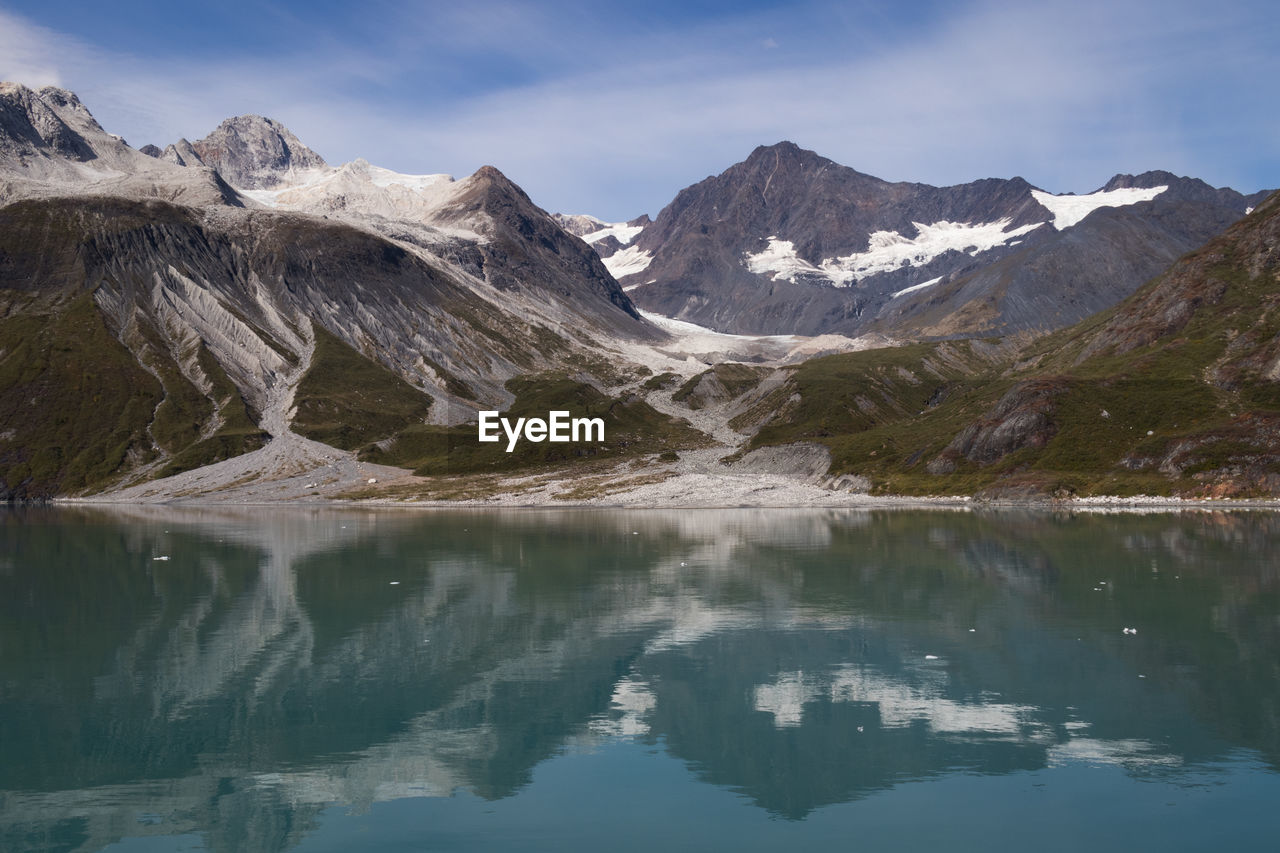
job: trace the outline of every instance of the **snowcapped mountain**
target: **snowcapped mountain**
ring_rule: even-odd
[[[602,354],[620,341],[656,341],[667,337],[640,315],[591,249],[569,234],[496,169],[486,166],[467,178],[400,176],[359,161],[334,169],[275,121],[254,117],[231,119],[197,144],[181,141],[150,157],[104,131],[71,92],[7,84],[0,88],[0,337],[0,494],[63,493],[124,476],[181,470],[243,453],[270,440],[275,448],[300,441],[298,429],[346,448],[424,421],[448,425],[511,401],[508,379],[556,368],[614,367]],[[317,389],[306,406],[293,398],[310,380]],[[331,450],[310,448],[302,456],[318,459]]]
[[[238,206],[243,202],[213,169],[204,168],[184,169],[154,159],[130,147],[123,139],[104,130],[73,92],[50,86],[36,91],[16,83],[0,82],[0,205],[19,198],[35,198],[74,194],[93,194],[151,198],[203,206]]]
[[[589,325],[626,337],[658,338],[662,334],[644,322],[595,253],[580,246],[561,229],[554,218],[536,206],[521,189],[490,165],[459,181],[446,174],[407,175],[376,166],[361,159],[333,168],[279,123],[256,115],[225,120],[212,134],[193,144],[182,140],[166,148],[160,157],[214,168],[246,198],[268,208],[336,218],[367,228],[506,291],[521,291],[548,304],[559,318],[585,311]]]
[[[747,160],[680,192],[652,223],[633,236],[624,258],[615,248],[611,267],[637,304],[654,311],[727,331],[744,333],[857,334],[873,329],[911,337],[979,335],[1061,327],[1118,301],[1181,255],[1223,230],[1266,194],[1247,196],[1162,172],[1118,176],[1098,191],[1084,196],[1049,194],[1021,179],[987,179],[951,187],[883,182],[786,142],[756,149]]]
[[[193,143],[183,139],[160,152],[157,158],[183,166],[205,166],[215,169],[232,185],[245,190],[268,189],[283,183],[292,175],[326,167],[324,159],[308,148],[280,123],[262,116],[244,115],[227,119],[205,138]]]

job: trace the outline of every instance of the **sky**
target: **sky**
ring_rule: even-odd
[[[1004,0],[796,2],[605,2],[334,2],[327,0],[190,4],[0,0],[0,78],[33,86],[58,85],[76,92],[104,127],[136,145],[202,138],[228,116],[253,113],[275,117],[333,165],[360,157],[400,172],[466,175],[485,164],[497,166],[550,212],[589,213],[613,221],[659,211],[680,189],[741,161],[756,147],[786,139],[878,178],[948,185],[984,178],[1021,176],[1048,192],[1089,192],[1117,173],[1164,169],[1247,192],[1280,186],[1280,15],[1273,1],[1087,0],[1048,3]]]

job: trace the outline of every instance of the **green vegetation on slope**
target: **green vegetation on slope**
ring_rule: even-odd
[[[314,326],[315,349],[311,365],[298,386],[295,397],[297,412],[293,422],[293,430],[304,436],[342,449],[354,449],[368,443],[383,440],[414,424],[421,425],[429,412],[431,398],[376,362],[360,353],[321,327]]]
[[[213,385],[212,401],[189,381],[168,354],[149,341],[143,345],[154,374],[145,369],[130,350],[109,332],[89,293],[85,293],[47,313],[19,313],[0,321],[0,495],[7,499],[33,499],[98,490],[112,484],[138,466],[154,460],[161,451],[172,456],[155,476],[165,476],[235,456],[260,447],[268,436],[255,423],[237,389],[200,342],[193,354]],[[214,418],[221,423],[209,438],[199,439]]]
[[[247,453],[262,447],[270,436],[257,425],[256,421],[236,387],[203,343],[198,343],[195,355],[201,369],[211,382],[211,400],[200,397],[211,405],[216,402],[216,415],[222,423],[210,437],[186,446],[174,454],[171,460],[158,472],[157,477],[164,477],[190,470]],[[157,428],[153,424],[153,435]]]
[[[724,362],[687,380],[672,396],[673,401],[683,403],[695,411],[717,403],[737,398],[756,387],[764,377],[771,372],[771,368],[734,362]]]
[[[402,430],[390,444],[370,445],[361,450],[360,458],[374,462],[414,468],[419,475],[508,472],[538,466],[566,464],[583,459],[624,458],[704,445],[708,438],[685,423],[663,415],[641,400],[608,397],[589,385],[560,375],[542,374],[511,379],[506,386],[517,398],[503,416],[512,421],[521,417],[546,418],[551,410],[568,411],[571,417],[601,418],[605,425],[605,441],[596,444],[535,442],[522,439],[511,453],[506,453],[507,439],[494,443],[479,443],[476,424],[451,427],[420,425]]]
[[[0,320],[0,496],[7,498],[37,498],[98,488],[111,481],[132,451],[141,461],[154,454],[146,430],[165,392],[160,384],[107,329],[89,294],[85,293],[50,314],[18,314]]]
[[[1016,357],[983,364],[974,342],[926,344],[824,357],[805,363],[740,421],[764,421],[750,447],[814,440],[832,448],[832,474],[856,473],[871,478],[877,491],[894,493],[1271,495],[1280,494],[1280,296],[1274,247],[1280,230],[1280,200],[1274,197],[1252,215],[1111,310],[1033,343]]]

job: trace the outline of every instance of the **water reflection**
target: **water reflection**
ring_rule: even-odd
[[[120,838],[199,832],[214,850],[285,850],[306,838],[329,803],[361,810],[388,799],[447,796],[462,788],[488,800],[517,795],[547,758],[629,737],[651,743],[685,762],[701,781],[731,789],[775,816],[792,819],[913,780],[1102,763],[1154,776],[1220,763],[1242,747],[1280,768],[1279,571],[1268,558],[1280,538],[1280,517],[1266,513],[1085,515],[1019,512],[795,511],[372,512],[148,509],[9,512],[0,529],[0,849],[96,850]]]

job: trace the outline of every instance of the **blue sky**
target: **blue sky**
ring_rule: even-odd
[[[499,167],[546,209],[619,219],[658,211],[679,189],[742,160],[755,146],[788,139],[851,167],[888,179],[945,184],[1018,175],[1051,192],[1090,192],[1116,173],[1162,168],[1246,191],[1280,186],[1280,17],[1273,2],[1114,0],[1110,2],[652,2],[308,2],[177,4],[0,1],[0,78],[75,90],[105,126],[137,145],[200,138],[230,114],[259,113],[279,119],[334,165],[358,157],[402,172],[468,174],[486,163]]]

